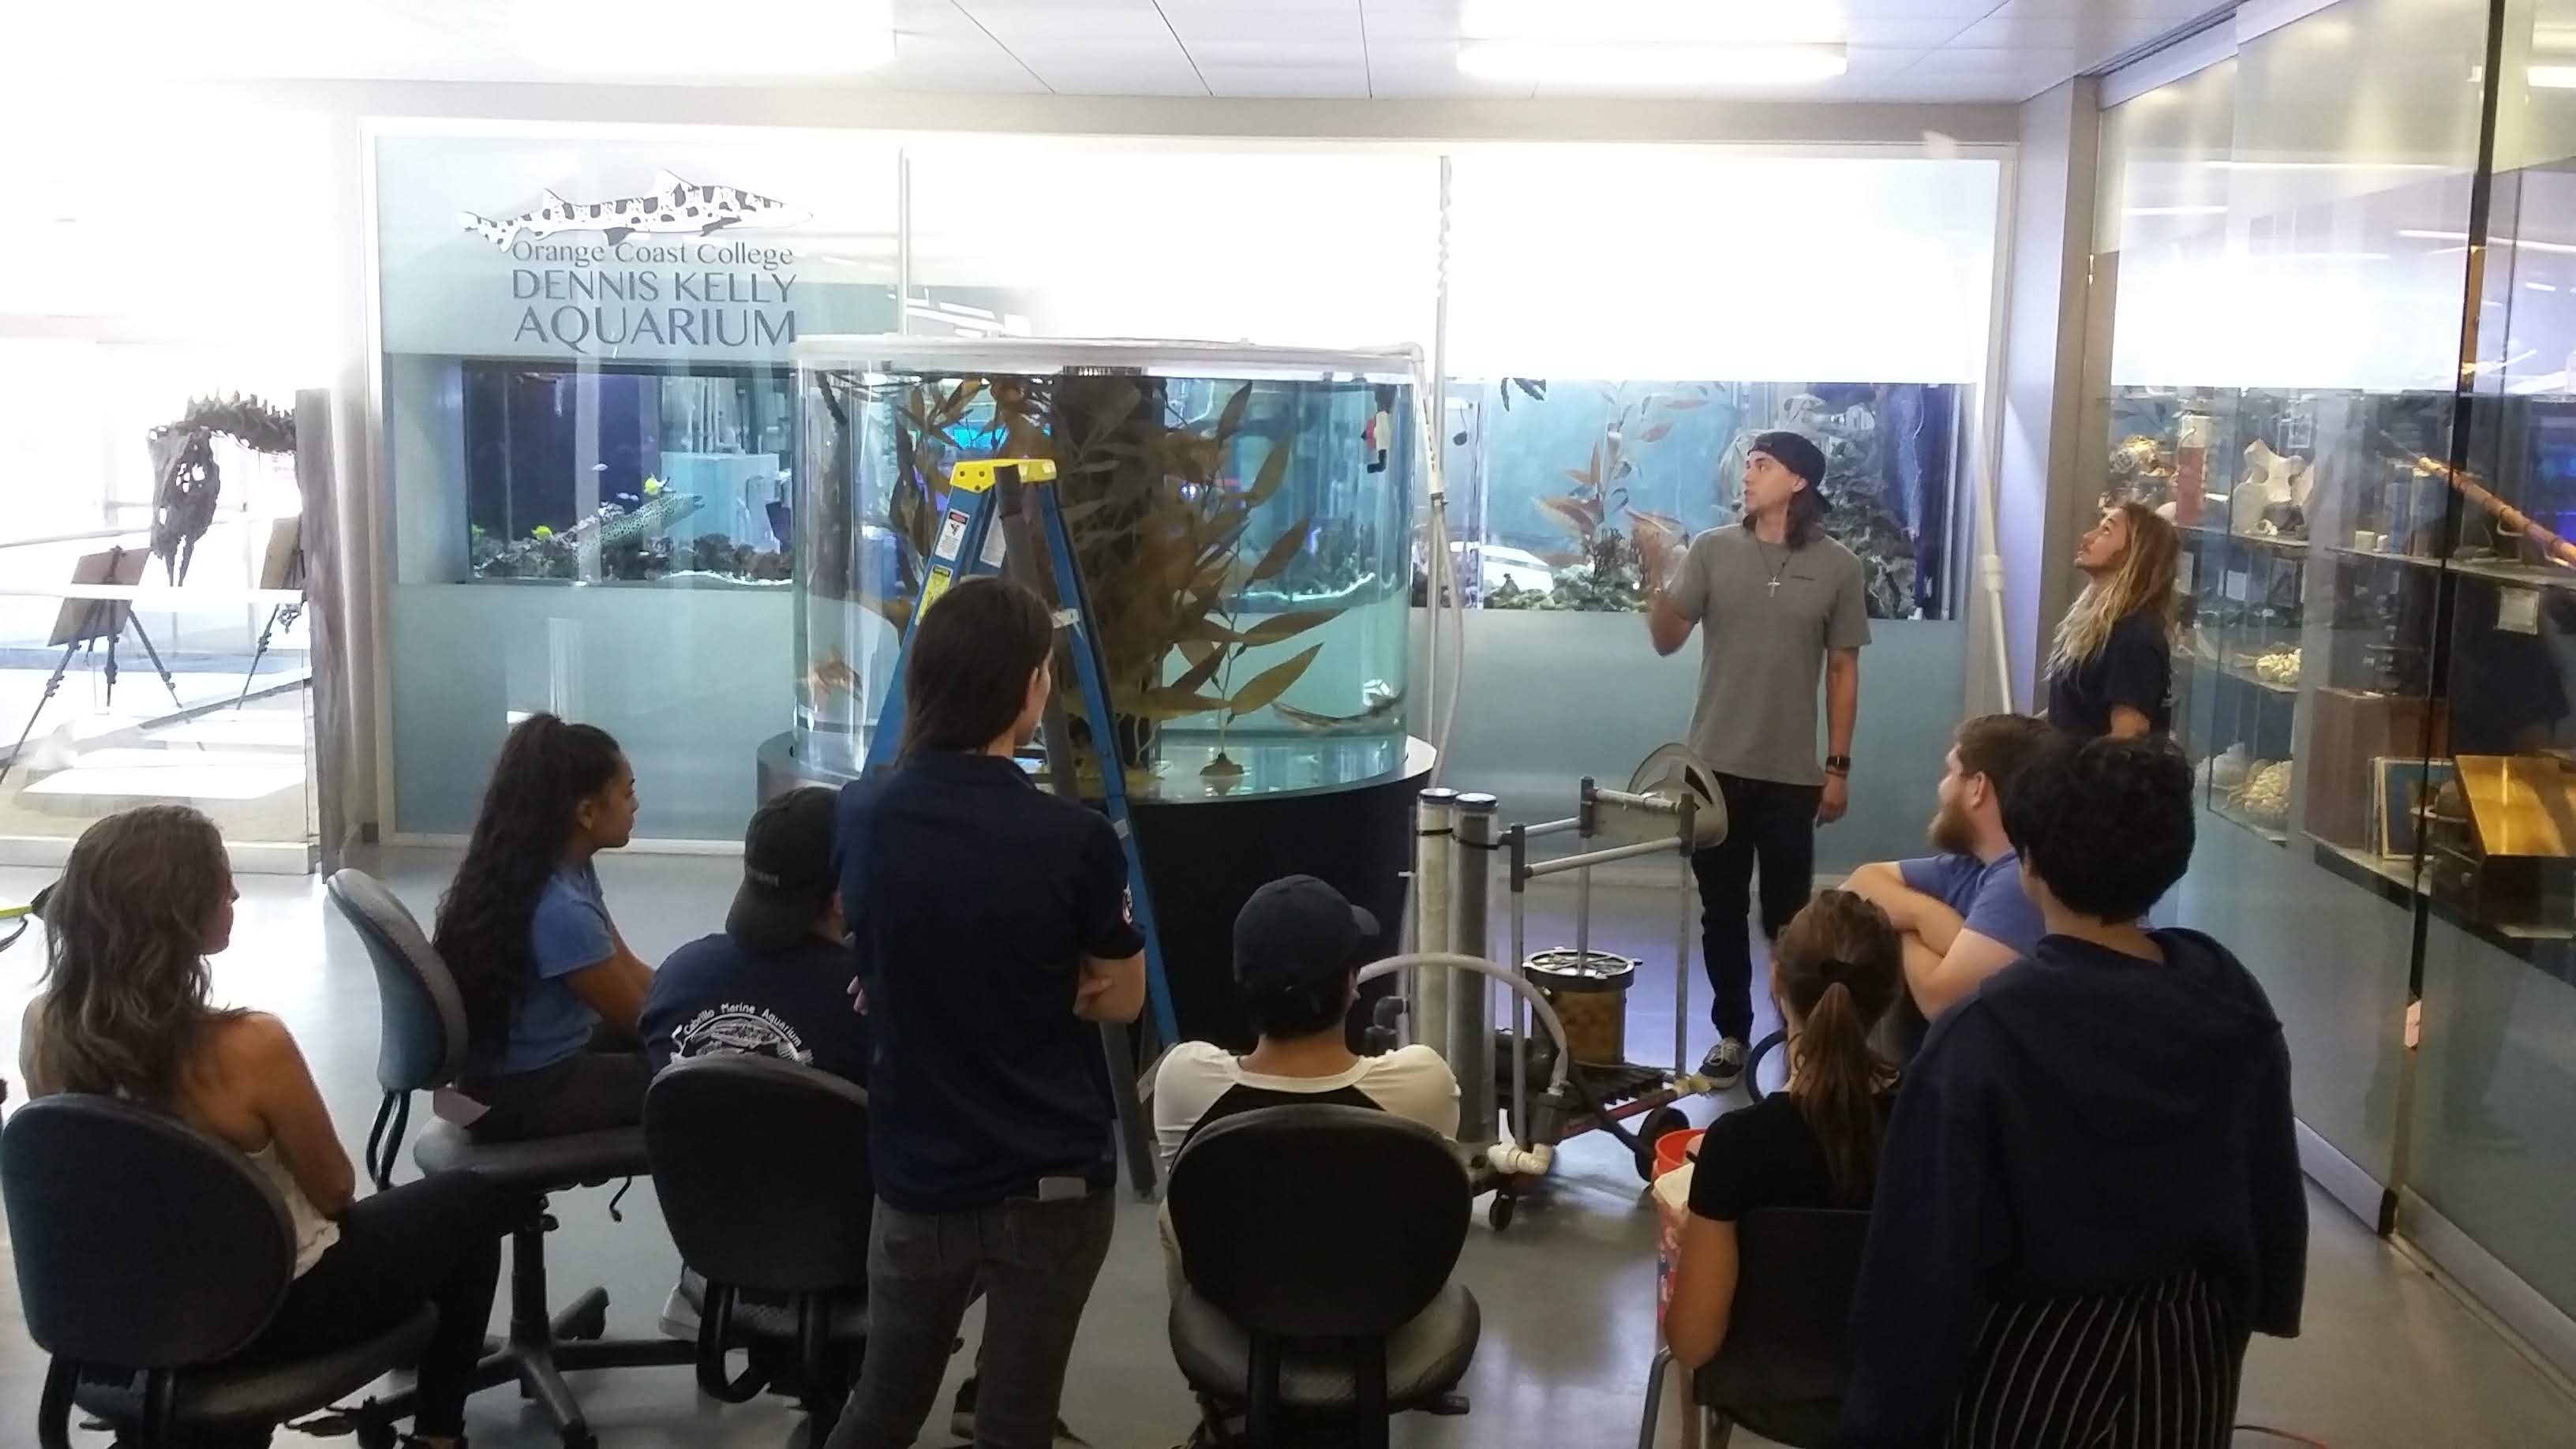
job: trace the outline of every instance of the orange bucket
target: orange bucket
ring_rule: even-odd
[[[1666,1133],[1656,1141],[1654,1175],[1657,1179],[1684,1164],[1690,1151],[1704,1135],[1704,1128]]]

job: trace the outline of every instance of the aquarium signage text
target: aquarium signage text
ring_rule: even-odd
[[[519,306],[511,342],[553,346],[576,356],[640,345],[719,348],[779,347],[796,341],[796,275],[784,269],[795,260],[790,249],[735,244],[575,246],[522,242],[512,248],[509,277],[510,299]]]
[[[537,206],[496,219],[465,211],[459,218],[464,229],[490,242],[508,257],[507,286],[516,317],[510,343],[587,356],[634,348],[777,349],[797,339],[795,251],[714,233],[791,227],[810,217],[803,209],[736,186],[694,184],[666,170],[656,173],[651,191],[583,203],[546,189]]]

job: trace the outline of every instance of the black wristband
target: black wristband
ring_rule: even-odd
[[[1852,765],[1851,757],[1847,755],[1828,755],[1824,761],[1824,769],[1830,773],[1848,775]]]

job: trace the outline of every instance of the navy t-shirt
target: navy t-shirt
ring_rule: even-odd
[[[876,1044],[870,1073],[872,1162],[879,1196],[898,1210],[922,1214],[964,1211],[1035,1193],[1039,1178],[1073,1175],[1105,1186],[1114,1176],[1114,1116],[1098,1027],[1073,1015],[1082,960],[1127,958],[1143,948],[1129,905],[1127,861],[1112,826],[1097,812],[1039,791],[1015,762],[993,756],[943,753],[918,756],[889,772],[844,787],[836,820],[837,867]]]
[[[657,1072],[672,1061],[726,1051],[763,1055],[807,1065],[865,1086],[870,1052],[870,1031],[855,989],[856,958],[848,948],[818,939],[776,952],[756,952],[728,933],[719,933],[682,945],[657,970],[637,1025],[651,1066]]]
[[[2161,735],[2171,731],[2172,665],[2169,629],[2161,614],[2152,608],[2136,611],[2115,622],[2100,652],[2093,658],[2050,675],[2047,717],[2053,727],[2087,739],[2109,734],[2114,706],[2126,705],[2146,716],[2151,732]]]

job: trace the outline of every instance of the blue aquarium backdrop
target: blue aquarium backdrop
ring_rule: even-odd
[[[1751,439],[1767,429],[1793,429],[1816,441],[1827,457],[1825,529],[1863,559],[1874,618],[1943,618],[1951,615],[1950,542],[1961,390],[1956,384],[1503,378],[1452,380],[1444,435],[1453,547],[1467,601],[1491,608],[1629,610],[1644,606],[1642,558],[1739,518],[1742,474]]]

